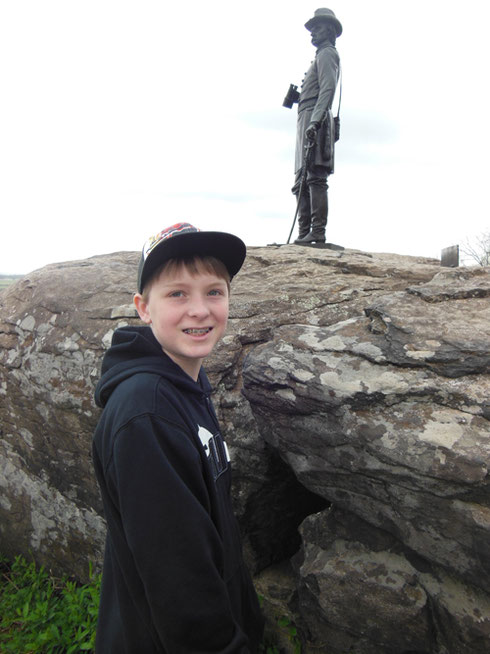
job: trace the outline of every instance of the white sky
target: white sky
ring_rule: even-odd
[[[0,273],[24,273],[48,264],[122,250],[139,250],[146,238],[181,219],[204,229],[231,231],[253,246],[287,241],[295,210],[292,193],[296,110],[281,107],[289,83],[299,84],[315,53],[304,24],[322,2],[279,0],[183,0],[0,0]],[[363,250],[439,257],[441,249],[489,230],[490,117],[488,91],[490,3],[486,0],[411,0],[338,0],[327,4],[341,20],[345,33],[336,41],[343,67],[341,139],[337,146],[336,172],[330,179],[328,241]]]

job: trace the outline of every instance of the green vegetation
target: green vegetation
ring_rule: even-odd
[[[33,562],[29,562],[19,555],[12,563],[0,554],[0,654],[74,654],[80,652],[94,652],[95,633],[99,600],[101,575],[95,575],[90,567],[90,583],[82,586],[66,577],[59,579],[54,578],[42,567],[38,568]],[[301,654],[301,645],[294,625],[286,616],[277,620],[277,626],[286,636],[292,647],[295,654]],[[279,654],[281,650],[273,643],[262,644],[262,654]]]
[[[294,654],[301,654],[302,650],[302,646],[295,626],[291,620],[286,616],[283,616],[276,621],[277,627],[285,634]],[[261,654],[280,654],[281,650],[275,644],[266,642],[262,646]]]
[[[5,288],[19,279],[23,277],[23,275],[4,275],[0,274],[0,290],[4,289]]]
[[[43,567],[39,568],[19,556],[10,564],[4,557],[0,556],[0,652],[20,654],[72,654],[76,652],[91,652],[94,648],[96,623],[100,589],[100,575],[95,575],[90,569],[90,583],[82,586],[66,578],[54,580]]]
[[[301,654],[302,650],[302,645],[299,637],[297,628],[289,617],[285,615],[281,616],[277,616],[274,620],[275,626],[274,633],[276,636],[280,634],[285,636],[290,645],[290,649],[287,651],[292,651],[296,654]],[[282,650],[271,640],[275,639],[272,635],[267,633],[267,628],[264,636],[264,640],[260,647],[260,654],[281,654]],[[265,599],[259,592],[258,597],[260,605],[263,609]]]
[[[299,639],[297,629],[287,616],[284,616],[278,620],[278,625],[287,631],[288,640],[292,645],[294,649],[294,654],[301,654],[302,649],[300,640]]]

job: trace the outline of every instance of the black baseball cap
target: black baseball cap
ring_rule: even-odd
[[[212,256],[223,262],[227,269],[231,280],[237,273],[243,264],[246,254],[246,246],[241,239],[231,234],[223,232],[202,231],[188,223],[177,223],[163,230],[156,235],[149,238],[144,244],[138,268],[138,292],[142,293],[146,283],[157,268],[170,259],[184,259],[196,256]]]

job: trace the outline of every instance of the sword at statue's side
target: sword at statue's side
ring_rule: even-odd
[[[301,198],[305,184],[306,180],[307,172],[308,165],[312,149],[315,144],[315,140],[309,140],[307,144],[304,147],[303,163],[302,168],[298,198],[297,204],[292,226],[288,237],[287,244],[289,244],[293,233],[299,210]]]

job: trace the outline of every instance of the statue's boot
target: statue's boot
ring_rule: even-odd
[[[311,218],[310,199],[309,194],[307,188],[305,193],[304,191],[299,199],[298,218],[298,238],[294,241],[295,243],[299,240],[305,237],[309,234],[311,225]]]
[[[322,185],[310,185],[309,189],[310,193],[311,219],[311,230],[306,235],[295,240],[296,244],[325,243],[325,232],[328,214],[328,200],[326,187]]]

